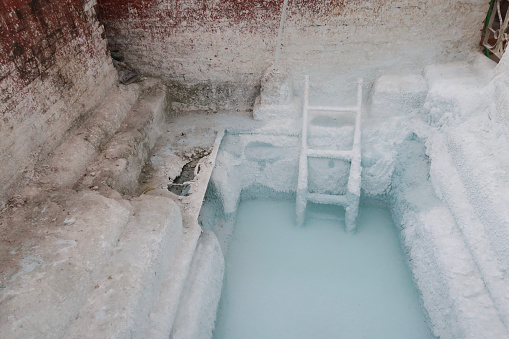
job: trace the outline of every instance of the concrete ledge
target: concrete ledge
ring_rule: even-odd
[[[450,153],[436,151],[432,153],[435,163],[432,173],[432,178],[453,213],[467,245],[483,277],[484,282],[504,323],[509,325],[509,308],[507,291],[509,291],[508,269],[509,251],[507,240],[509,233],[509,214],[507,210],[508,199],[507,195],[508,184],[506,176],[507,165],[498,154],[508,154],[503,151],[505,143],[499,143],[488,145],[481,142],[483,134],[487,135],[495,132],[495,128],[483,131],[478,131],[465,141],[465,126],[454,126],[462,131],[461,136],[451,133],[447,139],[440,135],[434,138],[432,146],[436,149],[448,149]],[[470,127],[483,126],[479,121]]]
[[[177,313],[193,258],[199,237],[201,233],[201,228],[197,224],[196,226],[184,231],[179,245],[174,255],[175,261],[170,272],[169,270],[164,278],[158,298],[154,304],[149,316],[149,323],[146,328],[144,338],[169,338]]]
[[[410,260],[409,264],[412,270],[416,283],[422,294],[423,302],[433,325],[434,334],[441,338],[508,338],[509,336],[485,283],[485,278],[463,236],[457,220],[447,205],[436,196],[434,188],[427,179],[430,174],[430,163],[424,155],[426,149],[422,141],[411,140],[401,145],[399,153],[402,163],[396,163],[393,178],[391,212],[401,228],[402,242]],[[431,167],[433,176],[439,164],[432,164],[437,160],[432,158]]]
[[[69,323],[75,319],[88,296],[103,275],[103,268],[132,212],[129,203],[106,198],[94,192],[73,193],[66,192],[55,199],[42,201],[42,212],[35,212],[32,218],[27,212],[24,217],[32,220],[32,228],[40,231],[27,235],[21,248],[11,251],[12,258],[19,261],[15,271],[0,282],[7,287],[0,290],[0,338],[62,338]]]
[[[116,247],[103,271],[102,278],[91,292],[90,296],[74,322],[67,332],[66,337],[93,338],[140,338],[144,332],[148,322],[148,317],[152,307],[158,296],[164,278],[171,267],[174,254],[182,234],[182,220],[179,208],[171,199],[145,195],[130,202],[134,208],[134,214],[120,236]]]
[[[57,187],[72,187],[83,173],[87,164],[92,160],[99,150],[119,127],[142,90],[139,84],[133,84],[128,86],[119,86],[110,93],[92,115],[80,128],[73,132],[70,138],[58,147],[49,163],[49,171],[45,176],[45,180],[47,184]]]
[[[372,91],[370,117],[385,117],[406,115],[418,110],[423,106],[427,92],[427,87],[425,79],[419,75],[391,76],[386,75],[381,77],[376,80]]]
[[[225,264],[222,252],[217,238],[213,232],[205,231],[200,237],[191,266],[185,289],[176,319],[173,328],[171,337],[174,339],[186,339],[190,338],[197,339],[202,339],[211,338],[215,323],[216,314],[221,294]]]
[[[141,172],[157,139],[161,134],[161,127],[164,123],[166,103],[166,87],[154,79],[149,79],[146,88],[135,103],[117,132],[106,146],[105,150],[99,156],[87,169],[87,174],[95,173],[84,177],[80,186],[84,188],[98,186],[104,183],[122,194],[136,195],[138,188],[138,183]]]
[[[177,201],[182,212],[184,232],[175,257],[177,259],[172,270],[165,278],[161,292],[150,314],[150,321],[144,338],[167,338],[171,336],[178,312],[180,312],[181,303],[185,303],[184,296],[186,286],[193,281],[190,277],[192,266],[202,229],[198,222],[198,217],[216,159],[220,144],[224,135],[224,131],[216,134],[211,153],[200,161],[200,169],[192,181],[189,195],[179,197]],[[156,189],[147,193],[153,195],[176,196],[165,189]],[[160,155],[163,162],[173,162],[174,158],[165,151]],[[156,182],[161,179],[156,176],[152,179]]]

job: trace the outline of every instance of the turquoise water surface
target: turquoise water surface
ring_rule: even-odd
[[[240,203],[233,237],[226,260],[227,266],[224,285],[214,333],[214,339],[286,339],[378,338],[405,339],[432,338],[417,292],[404,259],[397,232],[388,211],[377,207],[361,207],[358,220],[358,231],[354,234],[347,234],[344,229],[344,213],[339,207],[318,205],[308,207],[306,222],[302,228],[295,226],[295,203],[290,201],[274,201],[253,200]]]

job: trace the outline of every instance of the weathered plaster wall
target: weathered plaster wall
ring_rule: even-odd
[[[114,82],[116,77],[110,58],[107,52],[103,26],[97,21],[95,0],[1,0],[0,5],[0,172],[0,206],[8,196],[14,193],[18,184],[25,178],[29,177],[35,163],[44,157],[56,147],[65,133],[81,115],[91,109]]]
[[[283,0],[98,0],[101,19],[105,26],[110,47],[123,51],[127,61],[144,73],[161,77],[172,82],[186,82],[188,87],[176,101],[185,100],[186,95],[195,98],[197,92],[202,94],[204,100],[194,100],[199,104],[216,101],[230,110],[243,105],[239,95],[248,101],[254,100],[255,88],[263,71],[273,63],[279,22]],[[384,68],[396,71],[418,67],[434,62],[440,62],[463,58],[470,52],[478,49],[482,25],[490,0],[288,0],[288,15],[282,39],[281,59],[294,74],[300,75],[305,72],[313,74],[336,75],[346,74],[353,69],[363,68],[372,72]]]

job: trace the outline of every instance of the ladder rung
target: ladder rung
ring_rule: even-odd
[[[307,149],[307,156],[309,157],[322,158],[337,159],[341,160],[350,161],[352,160],[352,151],[327,150],[311,149]]]
[[[337,205],[346,206],[348,205],[348,201],[346,195],[336,195],[324,194],[312,193],[308,193],[307,198],[307,200],[317,203],[326,204],[332,204]]]
[[[351,112],[356,113],[359,109],[359,108],[354,106],[352,107],[348,107],[320,106],[309,106],[307,107],[308,111],[324,111],[343,112]]]

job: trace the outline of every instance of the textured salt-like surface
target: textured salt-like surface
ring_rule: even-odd
[[[310,205],[303,229],[295,226],[295,203],[290,201],[275,201],[253,200],[240,203],[233,239],[228,253],[225,283],[214,334],[214,339],[285,338],[432,338],[419,301],[418,295],[407,269],[397,235],[390,216],[386,210],[374,207],[364,207],[360,209],[357,234],[350,235],[344,231],[344,212],[335,206]]]

